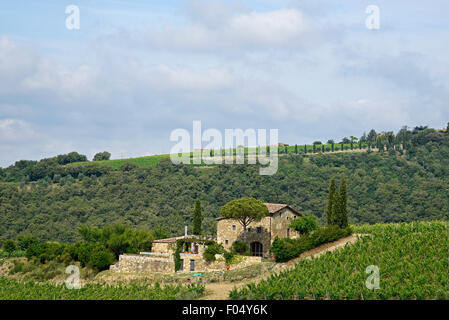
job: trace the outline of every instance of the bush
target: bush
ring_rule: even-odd
[[[297,231],[301,234],[308,234],[318,228],[318,224],[315,216],[302,216],[292,221],[290,225],[291,228]]]
[[[88,265],[97,271],[100,271],[108,269],[110,265],[114,262],[114,254],[110,251],[104,247],[102,248],[98,248],[92,252],[89,258],[89,260]]]
[[[235,256],[236,255],[232,252],[224,251],[223,255],[225,259],[225,263],[227,264],[231,264]]]
[[[232,251],[237,254],[244,255],[248,255],[250,254],[250,250],[249,246],[245,242],[237,240],[232,245]]]
[[[225,251],[222,245],[217,243],[212,243],[214,244],[210,244],[205,250],[203,256],[206,261],[211,262],[216,260],[215,257],[216,254],[223,254]]]
[[[329,226],[318,229],[310,234],[304,235],[298,239],[292,239],[286,238],[282,239],[276,238],[271,247],[271,251],[274,255],[277,262],[284,262],[292,259],[304,252],[312,249],[322,244],[334,241],[343,237],[349,236],[352,232],[349,227],[342,229],[335,226]]]
[[[16,245],[14,241],[12,240],[5,240],[3,243],[3,248],[10,256],[16,249]]]

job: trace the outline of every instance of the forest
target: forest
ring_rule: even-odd
[[[373,145],[381,147],[381,151],[334,153],[322,153],[318,147],[317,152],[309,153],[292,149],[280,156],[278,172],[272,176],[261,176],[256,165],[223,165],[209,166],[173,165],[166,157],[153,167],[142,167],[126,164],[115,170],[110,167],[89,162],[83,165],[70,165],[88,159],[76,153],[38,161],[18,161],[15,165],[0,170],[0,241],[30,234],[42,241],[59,241],[73,243],[81,240],[78,227],[84,225],[96,227],[119,224],[151,230],[161,227],[167,235],[178,235],[183,233],[184,225],[191,227],[195,201],[200,199],[204,217],[203,228],[205,233],[211,235],[215,233],[215,218],[219,215],[220,207],[232,200],[243,197],[251,197],[267,202],[289,204],[306,215],[314,215],[321,225],[325,225],[325,213],[329,180],[334,177],[345,177],[348,185],[348,220],[350,224],[364,224],[440,220],[449,220],[449,135],[447,130],[437,130],[425,127],[417,127],[412,130],[404,128],[397,133],[381,133],[374,136]]]

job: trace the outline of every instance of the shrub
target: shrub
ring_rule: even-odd
[[[301,234],[308,234],[318,228],[318,224],[316,219],[315,216],[302,216],[292,221],[290,225],[291,228],[297,231]]]
[[[282,239],[276,238],[271,247],[271,251],[274,255],[277,262],[284,262],[292,259],[304,252],[312,249],[322,244],[334,241],[343,237],[349,236],[352,232],[349,227],[341,229],[336,226],[329,226],[318,229],[310,234],[304,235],[298,239],[292,239],[286,238]]]
[[[94,270],[99,271],[106,270],[114,261],[114,255],[111,251],[104,247],[103,248],[99,248],[93,251],[90,256],[89,259],[88,265],[94,269]]]
[[[3,247],[6,252],[10,255],[16,250],[16,245],[14,241],[12,240],[5,240],[3,243]]]
[[[227,264],[231,264],[235,256],[236,255],[232,252],[224,251],[223,255],[225,259],[225,263]]]
[[[225,251],[222,245],[214,242],[214,243],[209,245],[205,250],[203,256],[206,261],[210,262],[215,261],[215,255],[218,254],[223,254]]]
[[[248,244],[242,241],[236,240],[232,245],[232,251],[237,254],[244,255],[248,255],[250,254],[250,250]]]

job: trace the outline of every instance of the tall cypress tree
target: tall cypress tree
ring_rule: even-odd
[[[202,224],[202,219],[201,204],[199,200],[197,198],[195,205],[193,217],[193,234],[195,235],[199,235],[201,234]]]
[[[342,204],[340,192],[336,190],[333,195],[332,202],[331,225],[338,226],[339,226],[341,222],[341,211]]]
[[[340,189],[340,198],[341,204],[340,213],[339,226],[342,228],[346,228],[348,225],[348,219],[347,198],[347,190],[346,181],[344,177],[343,177],[341,182]]]
[[[333,220],[332,219],[332,211],[334,196],[335,190],[336,192],[336,187],[335,178],[332,178],[330,184],[329,189],[328,200],[326,210],[326,221],[327,225],[332,225]]]

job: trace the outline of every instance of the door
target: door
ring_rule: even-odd
[[[263,256],[263,245],[259,242],[252,242],[250,245],[251,254],[254,256]]]
[[[190,271],[194,271],[195,265],[195,260],[190,260]]]
[[[184,267],[184,261],[182,258],[180,261],[180,266],[179,270],[182,271],[183,271]]]

